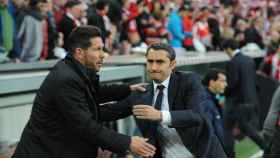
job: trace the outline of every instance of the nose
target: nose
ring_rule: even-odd
[[[157,70],[157,64],[154,62],[152,62],[151,65],[151,69],[153,70]]]
[[[102,59],[106,58],[105,57],[105,52],[102,50],[101,49],[99,57]]]

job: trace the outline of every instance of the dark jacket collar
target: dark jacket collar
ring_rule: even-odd
[[[74,58],[72,55],[68,54],[65,58],[65,62],[70,65],[71,68],[83,79],[85,83],[89,85],[93,85],[95,90],[98,90],[99,80],[99,76],[96,72],[92,70],[87,68]]]
[[[209,87],[205,87],[207,94],[207,98],[211,99],[215,99],[215,97],[216,95],[207,88]]]
[[[30,10],[32,9],[28,10],[27,14],[40,21],[41,21],[45,18],[43,14],[38,11],[34,10]]]

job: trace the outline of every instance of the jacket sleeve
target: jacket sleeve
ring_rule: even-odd
[[[226,89],[225,94],[226,96],[230,96],[232,95],[231,92],[237,91],[234,89],[236,89],[239,82],[239,73],[238,73],[239,71],[237,66],[238,65],[231,61],[227,64],[226,68],[227,74],[227,81],[228,85]]]
[[[111,130],[104,127],[95,120],[94,120],[96,113],[94,115],[90,110],[90,106],[97,106],[95,105],[89,105],[86,98],[86,94],[82,91],[84,91],[83,87],[78,81],[74,80],[65,79],[57,90],[58,92],[55,101],[58,107],[59,112],[61,113],[61,117],[65,118],[65,123],[70,127],[77,136],[86,141],[88,141],[92,144],[96,144],[101,147],[117,153],[122,153],[129,149],[130,140],[131,141],[129,136],[123,135]]]
[[[133,103],[132,104],[133,97],[131,94],[130,96],[123,100],[118,102],[110,103],[100,106],[99,110],[100,110],[101,115],[100,116],[100,120],[105,121],[114,121],[118,119],[124,118],[129,116],[132,115],[132,111]]]
[[[129,97],[130,91],[131,93],[129,86],[127,85],[120,85],[115,84],[111,85],[101,85],[99,88],[98,96],[100,104],[101,103],[113,101],[119,101],[125,99],[128,95]]]

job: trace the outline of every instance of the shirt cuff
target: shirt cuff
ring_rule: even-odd
[[[171,115],[169,111],[161,111],[162,115],[162,120],[161,124],[164,125],[170,125],[171,123]]]

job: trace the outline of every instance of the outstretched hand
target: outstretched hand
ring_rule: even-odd
[[[148,143],[147,144],[148,139],[136,136],[135,136],[131,138],[130,149],[131,152],[138,155],[145,157],[153,157],[153,156],[155,153],[156,148],[152,145]]]
[[[147,84],[149,83],[137,83],[139,84],[134,84],[129,86],[130,90],[132,91],[136,91],[145,92],[146,90],[145,86],[149,85]]]

